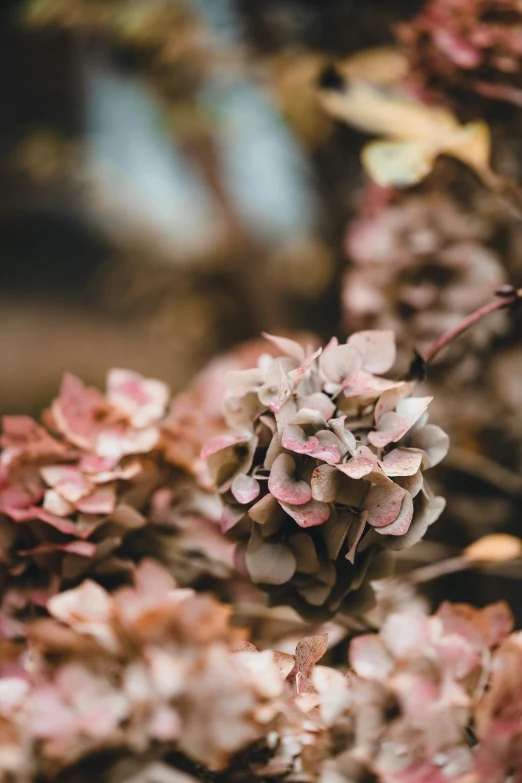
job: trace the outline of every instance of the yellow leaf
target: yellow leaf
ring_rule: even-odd
[[[522,557],[522,541],[516,537],[506,534],[492,534],[480,538],[465,549],[463,553],[467,560],[474,562],[504,562]]]
[[[427,176],[433,167],[435,156],[425,144],[413,142],[375,141],[366,145],[362,152],[362,161],[365,168],[375,182],[383,187],[407,187],[417,184]]]
[[[390,141],[375,142],[363,149],[363,164],[372,178],[384,186],[403,187],[418,183],[429,174],[437,157],[442,154],[453,156],[472,168],[483,178],[489,173],[490,135],[488,126],[482,120],[462,125],[448,108],[428,106],[411,98],[399,89],[359,78],[355,78],[345,82],[344,88],[321,88],[319,98],[322,106],[333,116],[364,132],[378,136]]]
[[[489,163],[491,151],[491,141],[489,127],[483,121],[476,121],[461,127],[458,133],[456,133],[445,152],[452,155],[478,172],[489,169]]]
[[[359,51],[342,61],[338,65],[339,71],[345,78],[354,79],[360,79],[381,84],[397,84],[403,81],[409,70],[408,59],[400,49],[392,46],[384,46]]]

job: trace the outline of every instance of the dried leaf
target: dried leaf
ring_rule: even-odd
[[[303,638],[298,642],[295,652],[295,665],[298,673],[304,678],[308,679],[311,675],[311,671],[313,667],[323,656],[326,652],[328,647],[328,633]]]
[[[429,106],[413,99],[397,88],[387,88],[363,79],[352,79],[338,89],[322,89],[319,96],[323,106],[330,114],[365,132],[384,137],[390,140],[372,142],[363,149],[363,164],[372,178],[382,187],[404,187],[419,183],[429,174],[437,157],[442,154],[453,156],[473,169],[480,177],[492,176],[489,168],[490,148],[490,136],[488,127],[482,120],[461,125],[449,109]]]
[[[463,553],[467,560],[474,562],[504,562],[522,557],[522,540],[508,534],[491,534],[480,538],[467,547]]]

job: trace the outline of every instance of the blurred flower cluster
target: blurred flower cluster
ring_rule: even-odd
[[[520,710],[522,647],[519,634],[510,634],[513,618],[504,603],[478,610],[462,605],[444,604],[433,618],[416,611],[390,614],[380,632],[356,637],[350,646],[350,671],[317,664],[329,648],[326,633],[299,640],[294,653],[256,649],[230,621],[230,608],[210,597],[177,587],[168,573],[154,561],[144,559],[134,571],[134,584],[109,593],[91,580],[49,599],[49,617],[27,625],[28,641],[22,653],[4,650],[0,680],[0,770],[4,780],[85,780],[96,771],[100,780],[181,783],[202,780],[290,780],[303,783],[360,783],[369,779],[385,783],[464,782],[499,783],[521,762],[522,714]]]
[[[350,661],[356,676],[350,683],[352,747],[328,763],[323,782],[376,780],[396,783],[496,781],[503,781],[522,764],[520,693],[520,668],[522,647],[520,634],[511,634],[513,617],[505,604],[493,604],[480,611],[468,606],[445,603],[432,618],[419,613],[401,613],[389,615],[380,633],[357,637],[351,644]]]
[[[266,335],[281,351],[284,357],[261,356],[253,369],[227,372],[224,417],[234,432],[210,439],[202,451],[224,502],[222,530],[238,543],[236,565],[271,594],[274,603],[288,603],[306,617],[321,619],[366,603],[372,596],[369,581],[385,574],[389,564],[389,551],[408,547],[419,541],[444,508],[444,499],[433,495],[422,474],[446,455],[449,439],[439,427],[427,424],[427,409],[432,397],[412,397],[413,383],[383,377],[395,361],[395,345],[393,331],[367,331],[352,334],[345,345],[333,338],[324,350],[306,350],[297,341]]]
[[[124,580],[136,561],[147,552],[169,563],[183,583],[192,582],[202,571],[222,576],[231,574],[231,548],[222,538],[216,525],[220,508],[211,494],[189,437],[174,426],[179,419],[180,401],[174,400],[169,414],[170,392],[166,384],[123,369],[109,372],[106,394],[85,386],[78,377],[65,375],[58,396],[43,416],[43,426],[27,416],[4,416],[1,440],[0,477],[1,574],[4,633],[15,636],[19,625],[12,619],[32,606],[43,606],[49,595],[89,574],[110,584]]]
[[[518,106],[522,105],[521,57],[522,53],[522,10],[517,0],[429,0],[414,21],[400,25],[398,29],[399,38],[410,57],[414,77],[426,85],[446,91],[456,88],[474,91],[487,98],[510,102]]]
[[[414,349],[422,352],[441,334],[459,324],[465,316],[482,306],[506,279],[501,257],[489,244],[495,231],[494,217],[465,207],[444,190],[429,189],[424,192],[400,193],[370,185],[363,199],[361,211],[348,227],[346,238],[347,255],[352,265],[345,274],[342,298],[344,318],[347,329],[369,328],[394,329],[401,354],[401,370],[407,370]],[[480,353],[505,329],[506,313],[498,313],[493,317],[482,322],[471,332],[463,350],[453,347],[461,359],[460,372],[464,373],[473,360],[473,351]]]

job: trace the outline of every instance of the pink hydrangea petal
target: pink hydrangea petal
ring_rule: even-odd
[[[400,440],[408,430],[410,426],[405,418],[395,412],[390,412],[383,415],[379,422],[378,429],[369,433],[368,438],[369,442],[376,448],[383,448],[391,443]]]
[[[283,432],[282,439],[282,445],[284,448],[299,454],[306,454],[312,452],[319,444],[318,439],[314,436],[308,437],[300,426],[296,424],[287,424]]]
[[[50,513],[62,517],[67,517],[74,513],[75,510],[74,505],[65,500],[55,489],[48,489],[44,495],[43,508]]]
[[[368,513],[367,523],[373,527],[378,528],[389,525],[396,520],[399,515],[401,509],[401,505],[406,492],[403,488],[391,481],[382,484],[372,485],[365,500],[364,506]]]
[[[335,466],[324,464],[317,467],[312,474],[311,483],[313,499],[328,503],[335,501],[336,496],[340,483],[340,477]]]
[[[372,472],[376,466],[377,462],[375,457],[368,447],[364,446],[359,446],[356,450],[353,457],[347,462],[336,466],[341,472],[353,479],[360,479],[366,476]]]
[[[434,645],[441,662],[446,676],[451,675],[457,679],[463,679],[473,672],[474,669],[478,670],[481,663],[479,651],[470,641],[458,635],[449,635],[444,637]]]
[[[45,482],[51,487],[57,490],[64,499],[73,504],[93,491],[93,485],[88,481],[77,467],[61,465],[51,465],[41,468],[40,472]]]
[[[380,633],[382,639],[388,648],[397,658],[401,658],[411,653],[415,654],[420,652],[431,644],[431,637],[432,633],[430,619],[425,615],[417,611],[403,611],[389,615],[386,619]]]
[[[306,354],[305,349],[300,344],[293,340],[283,337],[272,335],[266,332],[262,332],[263,337],[273,344],[279,351],[293,359],[300,364],[304,362]]]
[[[76,503],[76,508],[83,513],[92,514],[109,514],[115,509],[116,503],[116,490],[114,485],[105,485],[105,486],[97,488],[87,497],[82,499]]]
[[[413,382],[401,382],[392,388],[383,392],[380,396],[376,404],[374,417],[377,424],[385,413],[388,413],[395,410],[398,402],[406,397],[409,397],[414,386]]]
[[[33,506],[33,504],[39,501],[43,495],[43,491],[36,491],[28,490],[26,487],[12,486],[2,490],[0,494],[0,510],[5,514],[12,517],[13,519],[17,519],[16,512],[22,512]]]
[[[445,499],[439,496],[435,496],[428,500],[421,495],[420,502],[415,509],[415,513],[409,528],[405,534],[399,536],[387,538],[386,547],[393,551],[399,551],[411,547],[423,538],[429,526],[437,520],[445,507]]]
[[[316,410],[321,414],[325,421],[327,421],[335,414],[336,407],[328,395],[322,392],[316,392],[312,394],[300,396],[298,396],[298,404],[299,408],[304,408]]]
[[[414,510],[412,497],[406,490],[401,505],[399,513],[394,521],[388,525],[383,527],[374,525],[378,533],[384,535],[401,536],[406,534],[410,527],[413,517]]]
[[[362,356],[362,369],[371,373],[382,374],[386,372],[393,366],[396,356],[395,335],[392,330],[368,330],[352,334],[348,339],[348,344],[352,345],[358,349]]]
[[[367,395],[377,396],[388,390],[393,389],[399,382],[392,381],[384,378],[378,377],[364,370],[359,370],[342,383],[343,387],[344,396],[349,398],[358,396]]]
[[[59,395],[53,402],[51,410],[57,429],[72,443],[80,448],[91,449],[94,443],[97,430],[97,415],[100,410],[104,410],[107,405],[105,398],[98,390],[86,387],[82,381],[74,375],[66,373],[61,384]]]
[[[480,47],[474,46],[467,40],[463,37],[450,30],[443,27],[437,27],[433,32],[433,39],[436,46],[454,63],[461,68],[470,70],[478,68],[484,60],[484,53]]]
[[[440,463],[447,453],[449,448],[449,437],[439,426],[428,424],[413,433],[411,437],[411,445],[416,448],[423,450],[426,456],[424,462],[423,468],[432,467]]]
[[[421,470],[411,476],[397,477],[394,478],[395,482],[397,483],[409,492],[414,499],[417,496],[422,488],[424,483],[424,478]]]
[[[17,522],[21,522],[35,520],[39,520],[57,529],[62,533],[76,535],[77,531],[76,524],[69,519],[64,519],[49,512],[43,508],[35,506],[25,509],[12,509],[8,514]]]
[[[280,375],[277,392],[271,400],[269,405],[270,409],[273,413],[278,413],[283,406],[292,396],[292,386],[281,361],[277,362]]]
[[[284,510],[300,527],[305,528],[321,525],[330,517],[330,507],[325,503],[311,499],[307,504],[297,506],[286,503],[280,501],[280,505]]]
[[[328,425],[351,454],[353,455],[357,447],[356,439],[352,432],[345,427],[346,415],[344,415],[337,418],[332,418],[328,420]]]
[[[233,560],[234,567],[237,572],[244,577],[248,579],[250,576],[246,563],[246,544],[238,543],[234,549]]]
[[[359,635],[351,641],[349,654],[351,666],[359,677],[380,680],[384,680],[390,675],[394,668],[394,660],[386,648],[382,640],[376,635],[369,635]]]
[[[318,444],[316,448],[311,452],[311,456],[317,459],[321,459],[328,463],[333,465],[339,462],[341,456],[341,452],[339,440],[333,432],[326,430],[322,430],[316,433],[316,437]]]
[[[411,397],[400,400],[397,404],[396,409],[397,413],[403,417],[408,423],[408,429],[412,427],[421,417],[424,414],[433,398],[432,395],[428,397]]]
[[[422,452],[414,449],[398,447],[387,454],[380,463],[386,475],[390,477],[403,476],[411,476],[416,474],[420,467],[423,456]]]
[[[322,349],[320,347],[317,351],[307,356],[302,364],[294,370],[292,370],[287,374],[295,391],[302,382],[313,363],[322,353]]]
[[[306,481],[295,478],[296,463],[288,454],[280,454],[273,463],[268,483],[269,490],[274,497],[283,502],[289,503],[293,505],[302,505],[311,500],[312,496],[311,486]]]
[[[245,511],[244,509],[226,504],[223,509],[220,521],[221,530],[224,534],[230,531],[245,515]]]
[[[260,486],[258,481],[254,478],[245,474],[240,473],[235,477],[231,487],[231,491],[235,499],[242,504],[247,504],[253,501],[260,493]]]
[[[229,370],[224,373],[224,382],[227,390],[235,396],[240,397],[256,390],[263,384],[264,378],[262,370],[258,368],[243,370]]]
[[[244,444],[248,441],[250,436],[242,434],[240,435],[224,434],[226,435],[220,435],[209,439],[204,445],[201,451],[201,458],[206,459],[210,456],[230,446]]]
[[[108,376],[107,387],[107,398],[111,406],[126,417],[132,425],[139,428],[148,426],[164,416],[170,394],[168,386],[159,380],[145,378],[138,373],[129,370],[119,369],[111,369]]]
[[[143,469],[142,465],[138,460],[129,462],[124,466],[99,472],[90,476],[91,481],[95,484],[102,484],[113,481],[120,480],[128,481],[138,475]]]
[[[320,411],[310,408],[300,408],[293,417],[290,423],[302,427],[310,427],[316,430],[325,429],[327,425],[326,421]]]
[[[353,346],[347,344],[339,345],[335,342],[331,341],[327,347],[323,351],[319,361],[320,369],[329,381],[336,384],[342,384],[346,379],[359,371],[362,365],[362,357],[360,352]]]
[[[23,415],[2,416],[2,435],[0,439],[0,446],[4,449],[10,449],[15,455],[26,455],[32,458],[56,456],[64,454],[67,450],[67,446],[53,438],[46,429],[34,421],[31,417]]]
[[[33,556],[47,553],[55,551],[62,551],[70,554],[74,554],[88,558],[93,557],[96,551],[96,546],[90,542],[82,541],[73,541],[64,544],[52,543],[45,543],[28,550],[18,550],[18,554],[25,556]]]
[[[88,474],[97,474],[106,471],[112,470],[117,464],[118,460],[113,458],[101,457],[95,454],[84,454],[81,458],[78,466],[81,471]]]
[[[97,435],[95,448],[96,452],[99,456],[108,458],[119,459],[127,455],[148,453],[156,447],[160,438],[160,432],[158,428],[153,426],[137,429],[115,426],[105,428]]]

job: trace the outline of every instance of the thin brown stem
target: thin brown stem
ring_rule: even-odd
[[[511,287],[504,289],[499,289],[498,298],[473,312],[462,320],[459,324],[446,332],[442,335],[421,355],[425,365],[431,364],[435,358],[446,346],[484,318],[490,314],[498,310],[510,307],[522,299],[522,289],[517,290]]]
[[[402,575],[408,582],[415,584],[422,584],[444,576],[472,568],[476,568],[477,564],[468,560],[463,556],[459,556],[451,559],[441,561],[425,566],[421,567]]]

